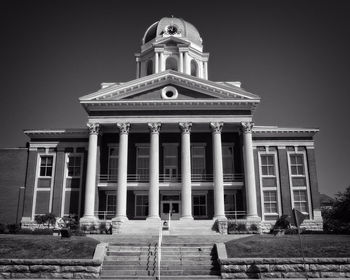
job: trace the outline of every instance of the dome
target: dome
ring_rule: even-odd
[[[180,37],[198,46],[202,46],[202,39],[197,29],[190,23],[180,18],[169,17],[165,17],[151,25],[146,31],[143,38],[142,43],[145,44],[155,39],[156,41],[167,36],[171,36]]]

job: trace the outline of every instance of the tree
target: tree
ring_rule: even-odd
[[[331,209],[325,209],[322,214],[324,221],[324,230],[329,232],[338,233],[350,233],[350,186],[346,188],[345,192],[340,192],[336,195],[336,199]]]

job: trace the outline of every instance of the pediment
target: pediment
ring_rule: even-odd
[[[161,99],[161,90],[167,86],[174,86],[178,91],[177,100],[206,100],[210,99],[235,100],[259,100],[260,98],[256,95],[245,91],[239,87],[229,86],[221,83],[217,83],[195,77],[175,71],[167,70],[160,73],[147,76],[125,83],[112,85],[102,89],[94,93],[81,97],[79,101],[86,103],[90,102],[107,101],[114,102],[123,101],[131,101],[138,100],[151,101]]]

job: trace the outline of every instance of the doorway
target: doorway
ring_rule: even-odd
[[[161,197],[161,219],[164,220],[168,220],[169,218],[169,214],[170,212],[171,219],[174,220],[179,220],[181,215],[181,205],[180,196],[177,192],[176,194],[172,193],[174,194],[162,194]]]

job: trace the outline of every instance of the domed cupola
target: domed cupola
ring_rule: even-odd
[[[169,69],[204,79],[208,79],[208,63],[209,53],[203,53],[203,48],[202,39],[197,29],[191,23],[179,18],[170,17],[165,17],[151,25],[146,31],[142,39],[141,52],[136,54],[137,72],[137,78],[152,74],[161,72]]]

